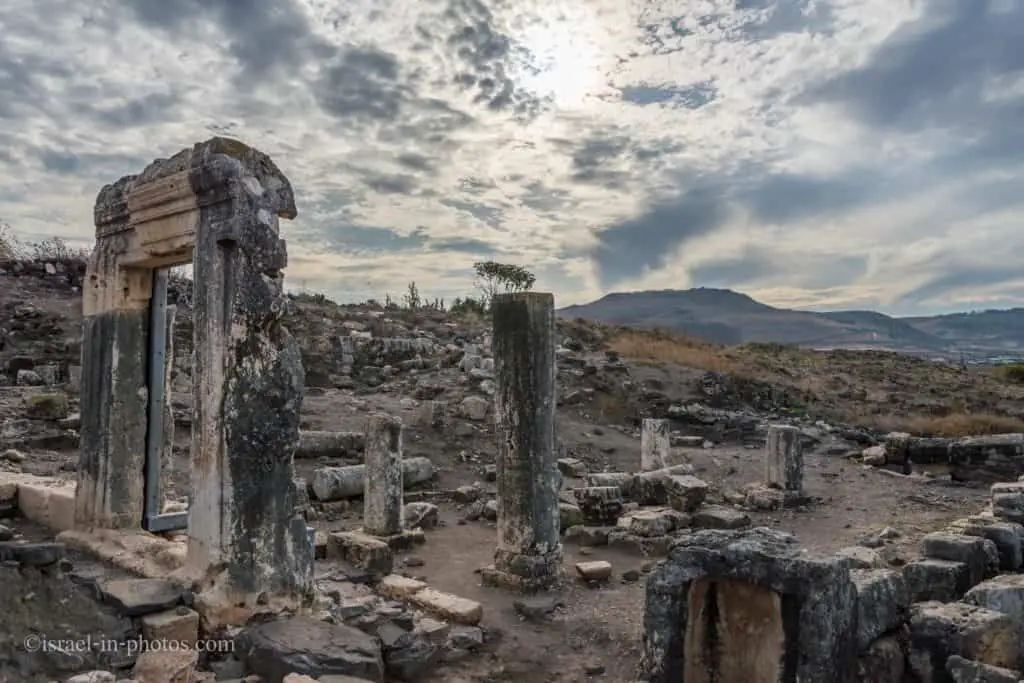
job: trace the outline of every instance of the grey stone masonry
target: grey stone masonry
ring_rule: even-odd
[[[777,425],[771,425],[768,431],[766,447],[766,483],[770,486],[798,493],[803,491],[803,460],[799,429],[793,426]]]
[[[401,420],[390,415],[379,414],[368,417],[366,428],[364,513],[364,531],[375,536],[391,536],[403,532],[403,465],[402,446],[403,426]]]
[[[670,444],[670,424],[668,420],[646,418],[642,420],[641,431],[641,471],[644,472],[662,469],[668,466],[668,459]]]
[[[497,545],[494,567],[484,571],[485,582],[528,590],[545,589],[560,581],[563,553],[559,532],[558,488],[560,479],[555,442],[555,359],[554,300],[552,294],[528,292],[496,295],[492,303],[493,327],[493,348],[497,389],[495,399],[498,442],[496,467],[497,501]]]

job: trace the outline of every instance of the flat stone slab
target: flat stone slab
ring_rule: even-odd
[[[171,581],[160,579],[118,579],[102,583],[99,587],[103,600],[114,607],[124,616],[141,616],[170,609],[182,601],[183,593],[181,588]]]
[[[270,683],[278,683],[291,673],[305,674],[321,680],[330,675],[352,676],[376,683],[382,683],[384,679],[384,665],[380,640],[357,629],[343,624],[332,624],[305,617],[271,621],[246,628],[236,636],[236,654],[246,665],[248,670]]]
[[[483,615],[483,606],[478,602],[429,588],[425,588],[412,595],[409,599],[413,604],[430,613],[453,622],[471,626],[479,624]]]
[[[58,543],[43,542],[38,543],[12,541],[0,543],[0,562],[14,562],[23,566],[38,567],[52,565],[64,558],[64,546]]]

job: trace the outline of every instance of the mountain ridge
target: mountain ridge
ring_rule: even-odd
[[[773,307],[735,290],[714,288],[696,288],[684,290],[653,290],[634,292],[614,292],[590,303],[565,307],[556,312],[562,317],[578,317],[598,322],[644,328],[670,329],[724,345],[755,343],[779,343],[815,348],[877,349],[943,358],[975,357],[981,360],[1024,355],[1024,307],[926,316],[897,317],[871,310],[850,310],[821,312]]]

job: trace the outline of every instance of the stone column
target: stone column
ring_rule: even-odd
[[[144,511],[144,482],[143,471],[146,449],[148,401],[149,303],[152,292],[152,271],[122,266],[127,238],[132,230],[123,197],[115,196],[115,186],[107,186],[98,196],[95,207],[97,242],[89,258],[83,290],[83,336],[81,356],[80,397],[81,413],[80,448],[75,505],[76,525],[83,528],[140,528]]]
[[[301,603],[311,596],[313,546],[304,520],[297,511],[300,498],[296,489],[293,458],[299,439],[299,418],[304,392],[304,373],[299,346],[282,321],[289,302],[283,291],[283,270],[288,262],[284,242],[279,236],[279,217],[293,218],[297,213],[290,183],[267,156],[236,141],[215,138],[169,161],[188,170],[188,183],[199,202],[194,260],[194,339],[192,473],[193,496],[190,508],[188,566],[205,578],[197,599],[208,622],[236,623],[263,605],[276,609]]]
[[[372,535],[386,537],[400,535],[403,530],[402,424],[400,418],[379,414],[368,417],[366,428],[364,494],[364,531]]]
[[[776,425],[769,426],[766,448],[766,483],[770,486],[798,494],[802,492],[803,482],[803,469],[802,448],[800,438],[800,430],[794,426]]]
[[[642,422],[641,435],[641,472],[659,470],[668,466],[668,457],[670,446],[670,424],[668,420],[644,418]]]
[[[497,546],[494,565],[483,572],[484,582],[529,591],[549,588],[560,580],[563,553],[559,535],[558,474],[555,441],[555,366],[554,298],[548,293],[515,293],[498,295],[492,300],[493,348],[497,389],[495,399],[497,427]]]

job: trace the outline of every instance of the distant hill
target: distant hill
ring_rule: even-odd
[[[813,312],[776,308],[759,302],[746,295],[727,289],[699,288],[687,290],[668,290],[610,294],[592,303],[567,307],[559,311],[560,317],[579,317],[600,322],[638,327],[675,329],[706,340],[729,345],[757,342],[772,342],[819,348],[872,348],[935,356],[952,356],[964,351],[982,355],[994,355],[1024,350],[1024,309],[908,318],[896,318],[874,311]]]

